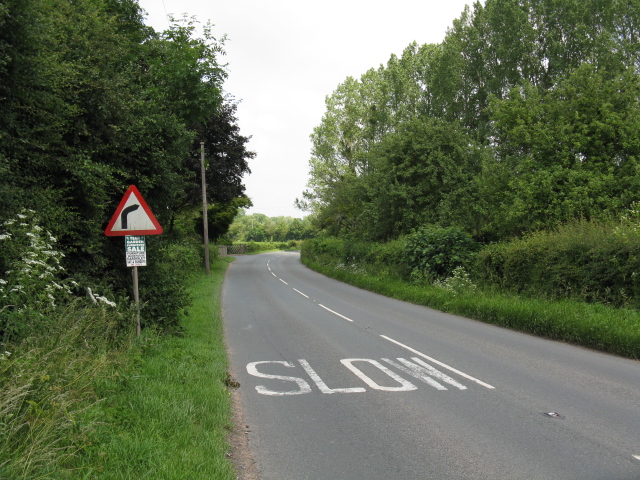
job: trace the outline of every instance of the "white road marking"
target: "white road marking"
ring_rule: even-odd
[[[341,315],[341,314],[330,309],[321,304],[319,304],[319,306],[328,311],[350,322],[353,322],[353,320],[345,316]]]
[[[279,278],[274,274],[276,273],[271,272],[271,273],[275,278]]]
[[[292,289],[301,295],[307,298],[309,298],[309,296],[308,296],[302,292],[294,288]]]
[[[420,360],[419,358],[414,357],[412,360],[420,364],[418,365],[403,358],[398,358],[399,364],[387,358],[382,359],[390,365],[438,389],[439,390],[448,390],[443,386],[430,377],[434,377],[443,382],[457,388],[459,390],[465,390],[468,388],[456,381],[454,379]]]
[[[279,279],[280,281],[286,285],[288,285],[288,283],[282,279]]]
[[[398,392],[396,391],[407,391],[416,390],[418,387],[399,376],[375,360],[367,359],[344,359],[340,361],[350,370],[372,388],[378,390]],[[372,364],[401,385],[398,387],[386,387],[378,384],[363,372],[353,365],[353,362],[366,362]]]
[[[295,368],[295,366],[289,362],[283,361],[260,361],[247,364],[247,372],[252,375],[260,378],[273,379],[296,382],[300,390],[288,391],[276,391],[270,390],[263,386],[259,385],[255,387],[257,392],[264,395],[280,396],[306,394],[311,392],[311,387],[306,381],[300,378],[296,377],[283,376],[279,375],[274,375],[262,373],[257,370],[256,366],[262,364],[280,364],[290,368]]]
[[[489,389],[494,389],[496,388],[484,382],[454,368],[435,359],[424,354],[410,347],[399,342],[384,335],[380,335],[381,337],[406,349],[434,363],[455,373],[476,383]]]
[[[337,393],[359,393],[364,392],[367,390],[361,387],[343,388],[339,388],[333,389],[328,387],[326,384],[312,368],[307,361],[303,359],[299,359],[298,361],[310,377],[316,384],[322,393],[328,394]]]
[[[634,458],[638,460],[640,460],[640,455],[633,455]]]
[[[443,373],[416,357],[412,357],[412,360],[426,370],[428,374],[436,378],[461,390],[467,389],[467,387],[461,384],[455,380]],[[398,359],[398,360],[408,366],[415,365],[408,361],[404,359]]]
[[[426,374],[422,371],[418,365],[412,364],[409,362],[414,367],[408,366],[410,365],[405,366],[386,358],[382,358],[382,360],[394,367],[420,380],[437,389],[442,391],[448,389],[442,385]],[[398,360],[404,360],[399,358]]]

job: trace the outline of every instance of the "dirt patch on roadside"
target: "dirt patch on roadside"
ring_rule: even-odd
[[[258,469],[249,446],[249,438],[250,430],[244,419],[243,409],[239,390],[240,384],[235,382],[230,375],[230,380],[228,385],[232,400],[233,416],[232,420],[234,426],[229,435],[228,439],[231,449],[228,455],[232,460],[236,468],[237,476],[237,480],[259,480]]]

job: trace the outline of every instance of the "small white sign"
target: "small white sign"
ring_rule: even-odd
[[[127,267],[142,266],[146,266],[146,247],[145,236],[125,236],[126,262]]]

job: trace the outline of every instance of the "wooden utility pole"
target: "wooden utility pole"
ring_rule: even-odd
[[[205,270],[207,275],[210,275],[210,260],[209,249],[208,226],[207,206],[206,183],[205,172],[204,149],[204,142],[200,142],[201,148],[201,174],[202,192],[203,214],[204,239],[205,257]]]

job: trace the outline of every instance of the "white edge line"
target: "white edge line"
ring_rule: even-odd
[[[326,307],[321,304],[318,304],[319,306],[328,311],[350,322],[353,322],[353,320],[345,316],[341,315],[341,314],[330,309]]]
[[[279,279],[280,281],[286,285],[288,285],[288,283],[282,279]]]
[[[434,363],[476,383],[489,389],[495,389],[495,387],[490,385],[475,378],[441,362],[426,355],[410,347],[399,342],[384,335],[380,335],[381,337],[406,349]]]
[[[307,295],[300,291],[295,288],[292,289],[301,295],[307,298],[310,298]]]

